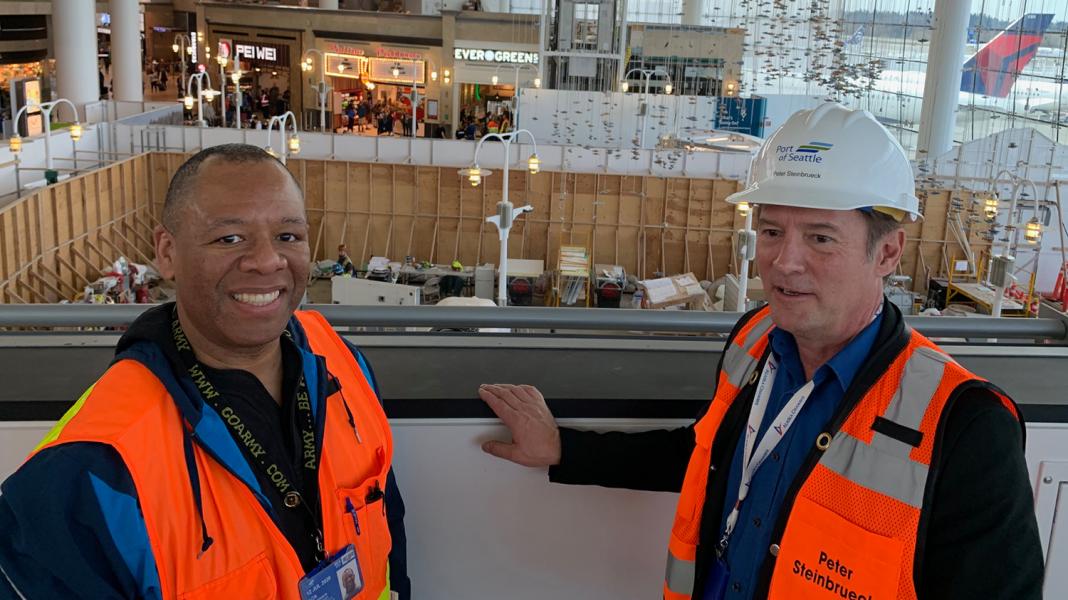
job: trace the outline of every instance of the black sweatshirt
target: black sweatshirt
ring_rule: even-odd
[[[989,390],[971,387],[955,395],[943,416],[941,444],[936,446],[930,473],[935,478],[929,511],[917,542],[918,558],[914,572],[919,600],[993,599],[1041,600],[1044,567],[1028,472],[1023,454],[1023,432],[1019,422]],[[695,442],[693,425],[684,428],[633,433],[614,432],[600,433],[561,428],[562,462],[548,471],[551,482],[588,485],[679,493]],[[753,385],[746,386],[727,412],[712,448],[712,466],[704,509],[697,557],[696,598],[700,598],[718,537],[728,471],[752,401]],[[887,301],[882,326],[867,363],[856,378],[869,385],[907,341],[908,334],[899,311]],[[765,561],[754,598],[766,596],[772,561]],[[843,401],[841,410],[850,410],[854,403]],[[793,501],[789,495],[784,503],[784,514]],[[778,532],[785,526],[781,514]]]

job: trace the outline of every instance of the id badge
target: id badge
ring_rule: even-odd
[[[724,600],[728,581],[730,577],[729,569],[725,562],[722,558],[716,558],[713,565],[712,570],[705,587],[705,592],[703,596],[703,600]]]
[[[310,573],[300,580],[299,589],[301,600],[352,600],[362,591],[364,584],[360,567],[354,546],[350,544],[331,557],[325,560]]]

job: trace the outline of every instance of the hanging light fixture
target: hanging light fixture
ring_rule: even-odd
[[[1025,238],[1028,243],[1033,245],[1038,243],[1040,241],[1042,232],[1042,226],[1036,216],[1027,222],[1025,229]]]
[[[528,170],[531,175],[537,174],[540,170],[540,164],[541,162],[539,158],[536,154],[532,154],[528,160]]]
[[[225,68],[228,62],[228,58],[221,55],[220,55],[215,58],[221,67]]]
[[[183,103],[186,110],[192,110],[194,102],[194,98],[190,95],[188,95],[183,98]]]
[[[996,194],[986,197],[983,204],[983,208],[986,218],[991,220],[997,217],[999,206],[999,200]]]
[[[622,92],[627,92],[629,89],[629,82],[627,81],[622,81],[620,85],[620,88]]]
[[[498,75],[494,74],[491,78],[491,81],[493,85],[497,85],[499,83],[499,79]]]
[[[368,91],[370,91],[374,90],[376,86],[375,86],[374,82],[368,81],[365,86]]]
[[[669,83],[664,86],[664,92],[669,95],[672,93],[673,89],[673,84]]]
[[[231,80],[235,86],[239,85],[241,77],[244,74],[240,71],[233,71],[231,74]]]
[[[482,169],[476,164],[469,168],[461,169],[458,171],[461,176],[466,177],[472,187],[477,187],[482,181],[482,177],[491,175],[491,171]]]
[[[437,81],[439,76],[437,71],[433,70],[430,74],[431,80],[435,82]]]
[[[443,72],[443,81],[445,84],[449,84],[450,82],[451,77],[451,73],[449,69],[444,69]]]
[[[172,49],[174,53],[178,53],[180,50],[180,46],[178,43],[174,43],[173,45],[172,43]]]
[[[728,96],[732,96],[734,94],[735,86],[734,82],[728,82],[726,87]]]
[[[751,208],[748,202],[743,202],[736,203],[736,210],[740,216],[745,217],[750,213]]]
[[[294,134],[289,137],[288,141],[288,145],[290,153],[294,154],[298,154],[301,149],[300,144],[300,140],[297,134]]]
[[[540,77],[536,77],[533,81],[534,85],[536,88],[540,88],[542,83]]]
[[[80,123],[76,122],[70,127],[70,136],[72,140],[76,142],[82,137],[83,129]]]
[[[214,99],[220,92],[211,88],[204,90],[201,93],[208,102],[212,102]]]
[[[17,133],[9,139],[9,150],[14,154],[19,154],[22,148],[22,141],[21,137]]]

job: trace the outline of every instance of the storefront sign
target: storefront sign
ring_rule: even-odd
[[[453,57],[457,60],[476,62],[501,63],[516,64],[539,64],[539,54],[536,52],[487,49],[455,48]]]
[[[422,60],[424,56],[422,52],[401,50],[384,47],[378,47],[374,49],[376,57],[381,58],[416,60]]]
[[[335,42],[331,42],[327,44],[327,51],[335,54],[351,56],[366,56],[366,50],[362,48],[356,47]]]
[[[288,46],[278,46],[271,44],[257,44],[241,43],[239,42],[234,45],[234,56],[239,60],[243,59],[254,63],[278,65],[288,66],[289,62]]]
[[[325,53],[327,73],[333,77],[339,77],[351,79],[360,79],[368,73],[368,59],[361,56],[357,56],[346,54],[337,54],[329,52]]]
[[[406,84],[410,85],[413,81],[418,84],[425,84],[425,63],[421,61],[399,60],[373,58],[369,60],[369,77],[372,81],[390,83]],[[393,71],[395,67],[398,71],[398,75],[394,76]]]

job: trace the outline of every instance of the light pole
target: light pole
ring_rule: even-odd
[[[991,316],[1000,317],[1002,313],[1005,289],[1009,286],[1014,276],[1012,272],[1018,247],[1017,207],[1020,189],[1025,185],[1030,185],[1034,204],[1034,216],[1025,226],[1025,239],[1028,244],[1035,245],[1035,253],[1041,250],[1038,246],[1043,229],[1038,219],[1040,207],[1036,186],[1033,181],[1006,170],[1001,170],[993,180],[994,194],[983,209],[997,227],[998,202],[996,196],[996,185],[1003,175],[1007,175],[1013,185],[1010,205],[1007,217],[1004,254],[993,255],[995,243],[991,247],[992,254],[988,274],[988,280],[995,288],[994,300],[991,309]]]
[[[206,123],[203,118],[203,98],[207,97],[209,102],[213,101],[215,94],[220,93],[210,87],[210,80],[206,72],[200,72],[190,75],[187,85],[187,90],[192,87],[193,81],[195,78],[197,86],[197,93],[196,100],[198,113],[197,114],[199,127],[206,127]],[[194,98],[187,93],[183,100],[186,110],[192,110]],[[203,90],[203,83],[206,78],[208,81],[208,88]]]
[[[57,182],[58,176],[54,169],[51,148],[51,123],[50,118],[51,112],[55,106],[61,103],[65,103],[71,107],[75,117],[75,122],[70,128],[70,135],[73,142],[77,142],[82,134],[82,127],[78,119],[76,107],[69,99],[61,98],[57,100],[34,105],[28,104],[20,108],[15,115],[13,121],[15,125],[15,133],[9,140],[9,150],[16,155],[21,151],[22,140],[18,132],[18,124],[23,112],[30,108],[39,108],[43,114],[43,120],[45,140],[45,170],[46,181],[51,184]]]
[[[235,60],[235,67],[239,68],[232,71],[230,76],[235,88],[235,127],[240,130],[241,128],[241,114],[242,96],[240,88],[240,81],[242,74],[237,63]]]
[[[284,115],[271,117],[267,130],[267,140],[266,149],[269,154],[278,158],[283,165],[285,165],[288,154],[296,154],[300,152],[300,142],[298,134],[297,123],[296,117],[290,110],[283,114]],[[280,154],[275,152],[271,143],[272,135],[271,135],[276,123],[279,127],[279,135],[282,141],[282,148]],[[293,133],[287,140],[285,136],[286,123],[291,124]]]
[[[225,94],[226,78],[225,68],[228,62],[228,58],[224,56],[221,53],[216,56],[216,61],[218,62],[220,69],[220,102],[221,124],[222,127],[226,127],[226,98]]]
[[[307,72],[313,70],[313,62],[311,54],[318,54],[320,58],[320,82],[317,89],[320,112],[320,132],[326,132],[326,114],[326,99],[329,92],[330,88],[326,83],[326,62],[325,55],[322,51],[315,48],[310,48],[303,53],[301,64],[301,70]]]
[[[417,117],[417,112],[419,100],[418,95],[418,89],[417,70],[415,61],[412,61],[412,84],[411,107],[412,111],[411,124],[411,131],[410,138],[417,138],[417,128],[418,124]],[[400,63],[395,63],[390,72],[394,78],[399,78],[401,73],[401,68]],[[435,67],[431,73],[431,79],[437,81],[437,72]],[[428,66],[432,64],[429,60],[424,62]]]
[[[621,80],[620,85],[621,92],[627,92],[629,88],[629,84],[628,80],[633,73],[639,73],[643,80],[643,93],[642,100],[643,110],[639,111],[642,117],[642,125],[640,133],[639,146],[644,149],[645,134],[648,117],[648,106],[647,102],[649,83],[651,78],[655,75],[662,75],[667,81],[664,87],[664,92],[669,95],[673,92],[672,80],[666,72],[655,69],[643,69],[635,68],[627,72]]]
[[[528,63],[526,64],[513,65],[503,64],[498,66],[495,70],[495,72],[491,79],[493,85],[497,85],[499,78],[497,74],[501,68],[513,68],[515,77],[514,90],[513,125],[514,129],[519,129],[520,126],[518,117],[519,115],[520,89],[519,73],[521,69],[526,68],[533,69],[534,73],[533,83],[535,88],[541,88],[541,81],[538,70],[534,65]]]
[[[178,55],[181,66],[181,71],[180,88],[178,91],[180,96],[186,93],[184,87],[186,83],[186,67],[188,59],[186,55],[192,55],[193,51],[192,43],[190,39],[187,35],[179,33],[175,37],[172,46],[172,50]]]
[[[498,290],[498,306],[507,306],[508,237],[515,218],[524,213],[532,211],[533,207],[528,205],[515,209],[509,199],[510,144],[521,134],[527,134],[535,150],[528,159],[527,166],[531,175],[537,174],[540,169],[540,162],[536,150],[536,140],[528,130],[520,129],[509,133],[499,134],[491,133],[482,137],[476,147],[474,163],[471,167],[459,170],[459,175],[467,177],[471,186],[479,186],[483,177],[491,175],[490,171],[478,167],[478,157],[483,143],[489,139],[495,139],[502,142],[504,151],[504,160],[502,190],[502,199],[497,205],[497,214],[486,219],[497,226],[501,245]]]

